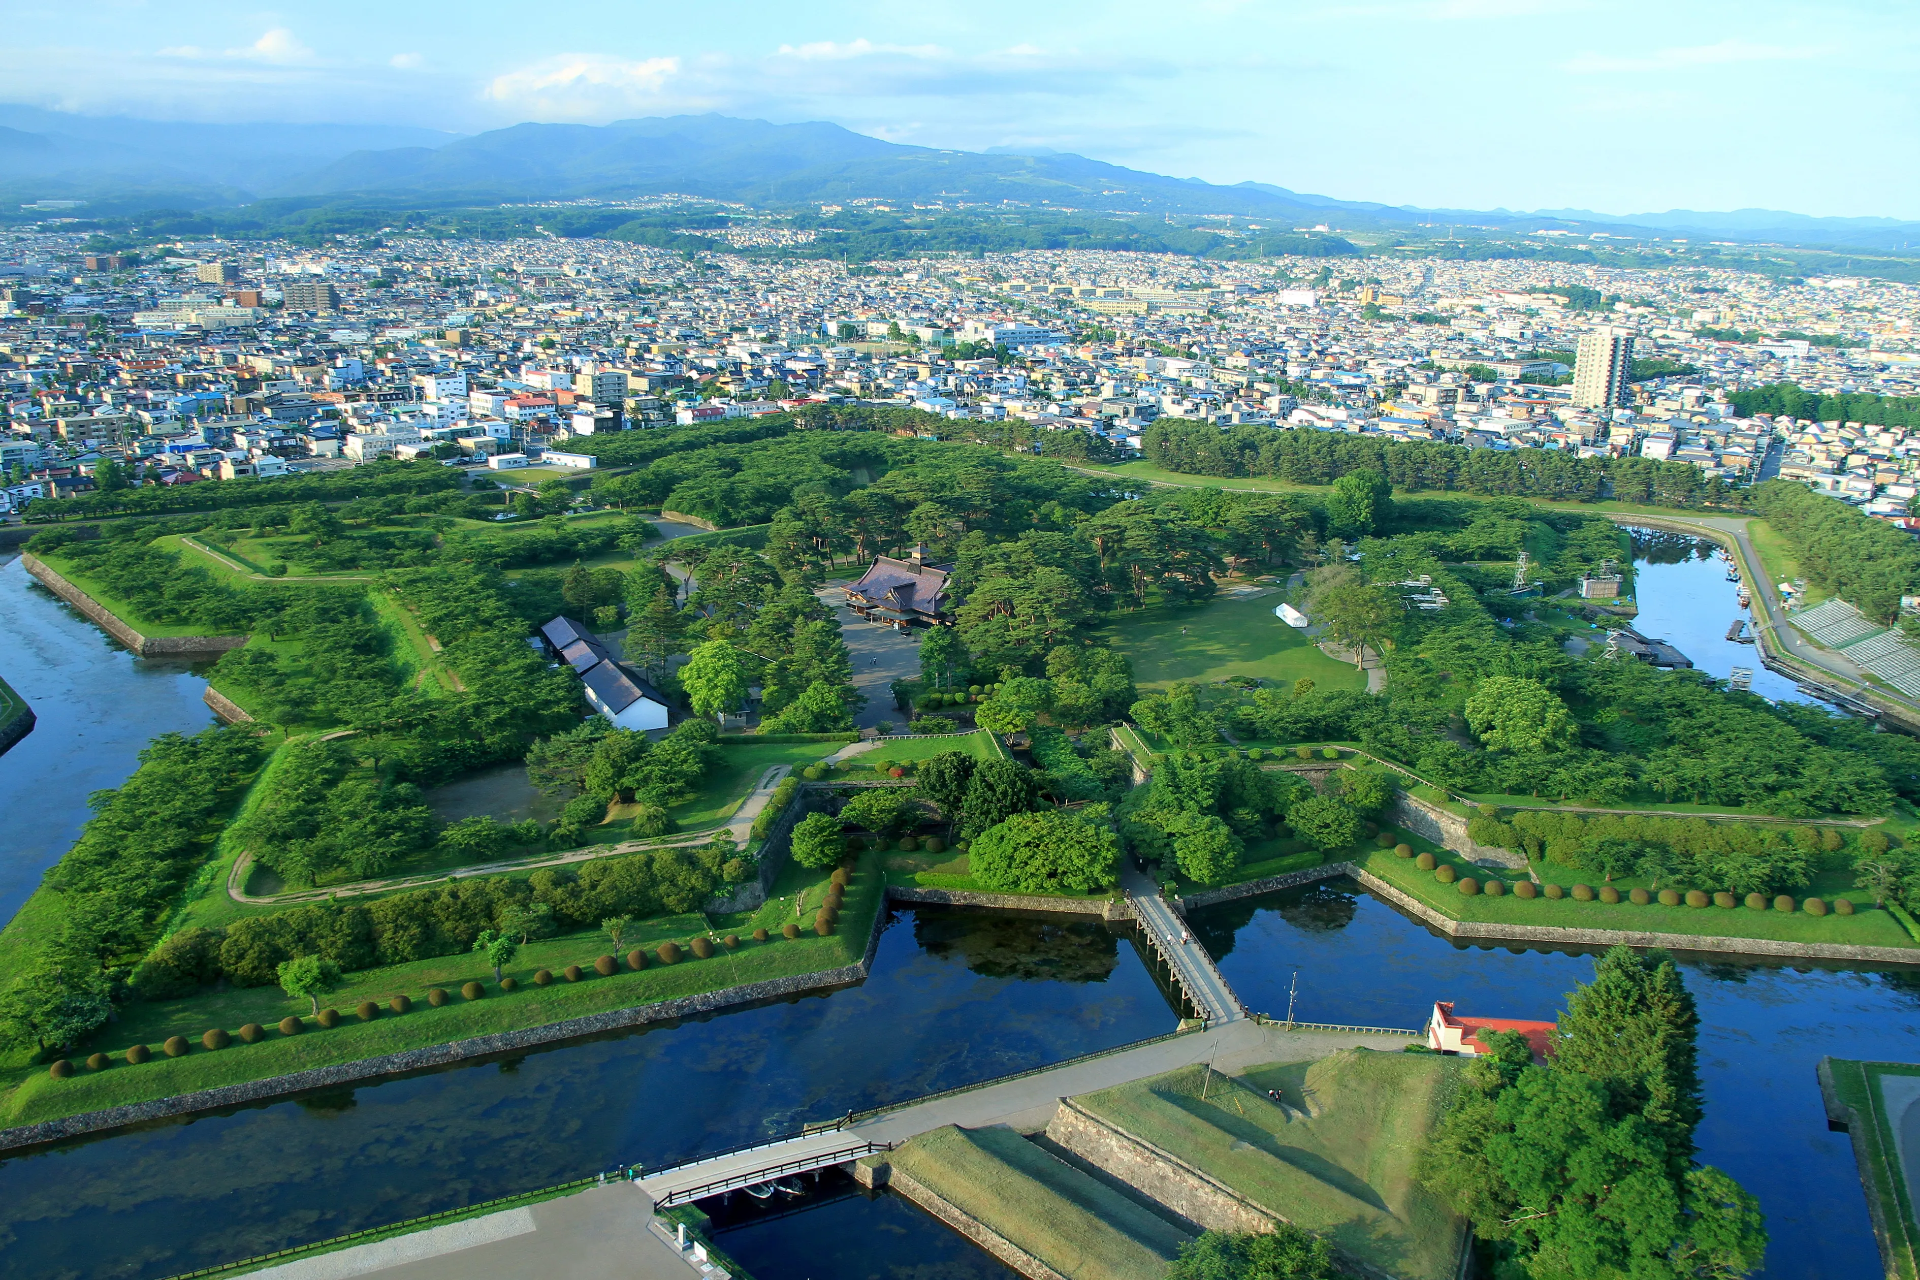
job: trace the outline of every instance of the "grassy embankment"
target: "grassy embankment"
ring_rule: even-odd
[[[1156,607],[1125,616],[1109,628],[1109,644],[1131,660],[1142,690],[1162,689],[1176,681],[1208,683],[1232,676],[1255,677],[1288,687],[1300,678],[1309,678],[1322,689],[1364,690],[1366,674],[1352,665],[1327,656],[1311,640],[1273,614],[1282,597],[1278,593],[1250,600],[1218,599],[1196,608]]]
[[[1140,1207],[1130,1198],[1003,1126],[969,1131],[949,1126],[918,1136],[886,1158],[892,1166],[1064,1276],[1100,1276],[1112,1280],[1159,1280],[1190,1234]]]
[[[73,1078],[54,1080],[44,1068],[17,1068],[0,1075],[0,1124],[23,1124],[556,1022],[779,978],[821,972],[854,963],[861,957],[883,894],[878,862],[872,855],[863,858],[848,890],[840,923],[834,935],[783,939],[778,932],[789,919],[810,922],[827,890],[828,873],[789,866],[775,887],[776,895],[759,910],[709,918],[693,914],[636,922],[621,952],[673,940],[685,948],[693,936],[738,934],[737,950],[717,944],[710,960],[686,956],[670,967],[653,957],[643,971],[630,971],[623,958],[615,975],[598,977],[591,963],[613,949],[606,935],[595,932],[533,942],[503,972],[520,984],[512,993],[499,989],[482,959],[472,955],[445,957],[354,973],[322,1003],[345,1013],[337,1028],[323,1029],[306,1016],[303,1032],[288,1036],[276,1029],[281,1018],[308,1014],[308,1007],[272,987],[217,990],[176,1000],[128,1005],[121,1018],[72,1051],[76,1066],[93,1050],[109,1054],[112,1066],[96,1072],[81,1066]],[[209,1052],[201,1047],[201,1034],[216,1026],[233,1034],[250,1021],[268,1028],[264,1040]],[[171,1034],[187,1037],[192,1051],[177,1059],[158,1052]],[[154,1048],[153,1062],[128,1065],[124,1050],[139,1042]],[[381,1016],[364,1023],[352,1011],[361,1000],[379,1004]],[[426,993],[436,985],[448,991],[452,1000],[440,1009],[427,1006]],[[465,1001],[458,988],[468,980],[482,983],[484,999]],[[403,993],[414,1002],[410,1013],[394,1014],[386,1002]],[[554,971],[552,986],[535,986],[533,973],[544,967]],[[568,983],[560,972],[568,964],[580,965],[586,976]],[[749,936],[756,926],[769,929],[771,941],[756,944]]]
[[[1434,1055],[1407,1055],[1352,1049],[1309,1063],[1273,1064],[1253,1068],[1237,1079],[1198,1065],[1077,1098],[1077,1104],[1113,1127],[1135,1136],[1211,1176],[1251,1202],[1306,1229],[1327,1236],[1337,1247],[1369,1267],[1410,1280],[1451,1280],[1459,1267],[1460,1223],[1412,1178],[1415,1159],[1452,1095],[1459,1063]],[[1270,1100],[1267,1090],[1279,1092],[1283,1102]]]
[[[3,680],[0,680],[0,727],[5,726],[30,709],[28,703]]]
[[[1920,1077],[1920,1065],[1828,1059],[1833,1088],[1839,1101],[1851,1107],[1855,1116],[1849,1135],[1860,1153],[1864,1195],[1875,1210],[1876,1226],[1885,1228],[1880,1243],[1888,1280],[1917,1280],[1920,1276],[1920,1233],[1916,1232],[1915,1190],[1904,1175],[1894,1120],[1889,1114],[1879,1083],[1882,1076]]]

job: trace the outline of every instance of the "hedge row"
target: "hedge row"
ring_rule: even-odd
[[[1540,897],[1555,901],[1570,896],[1573,901],[1615,904],[1625,901],[1635,905],[1688,906],[1695,909],[1715,906],[1729,910],[1741,905],[1753,910],[1773,910],[1790,913],[1797,909],[1816,917],[1831,913],[1848,917],[1856,912],[1855,903],[1844,897],[1829,902],[1817,896],[1798,900],[1787,894],[1769,896],[1754,892],[1741,896],[1725,891],[1632,888],[1624,895],[1610,883],[1597,889],[1581,882],[1572,886],[1570,892],[1555,882],[1538,885],[1531,879],[1512,883],[1493,877],[1460,876],[1453,865],[1437,864],[1434,854],[1423,852],[1415,860],[1419,869],[1432,871],[1439,884],[1455,884],[1462,896],[1502,896],[1509,892],[1525,901]],[[1410,857],[1411,849],[1402,843],[1394,850],[1400,857]]]

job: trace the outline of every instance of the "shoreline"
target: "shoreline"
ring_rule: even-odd
[[[216,636],[147,637],[115,615],[80,588],[30,552],[21,552],[22,565],[36,580],[139,657],[192,657],[217,656],[246,644],[249,636]]]
[[[30,704],[4,681],[0,679],[0,706],[18,704],[18,709],[0,724],[0,756],[4,754],[31,733],[37,723],[37,717]]]

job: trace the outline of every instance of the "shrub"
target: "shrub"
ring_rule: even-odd
[[[1611,905],[1618,904],[1621,900],[1621,895],[1616,887],[1609,885],[1603,885],[1598,892],[1598,900],[1604,904]],[[1643,890],[1634,890],[1633,893],[1643,895],[1633,901],[1642,904],[1646,901]]]
[[[818,781],[826,776],[827,768],[824,764],[816,763],[805,767],[801,772],[801,776],[808,781]]]
[[[553,976],[550,970],[545,968],[538,969],[534,976],[534,981],[537,986],[543,987],[551,984],[553,980]]]
[[[1681,901],[1681,896],[1677,891],[1671,888],[1658,891],[1658,902],[1664,906],[1678,906]]]
[[[204,1032],[201,1038],[201,1043],[206,1050],[215,1051],[228,1047],[231,1043],[231,1036],[227,1031],[221,1028],[213,1028]]]
[[[839,885],[832,885],[824,897],[824,902],[838,910],[844,901],[844,888]]]
[[[601,976],[611,976],[618,971],[618,963],[612,955],[602,955],[593,962],[593,967],[596,973]]]
[[[722,938],[722,943],[728,950],[736,950],[740,944],[740,940],[737,934],[730,933]]]
[[[1696,889],[1687,891],[1684,901],[1689,908],[1703,908],[1709,905],[1712,900],[1706,892]]]
[[[1828,909],[1825,901],[1817,897],[1809,897],[1802,902],[1802,909],[1811,916],[1820,917],[1826,915]]]
[[[163,1050],[170,1058],[176,1058],[184,1056],[189,1052],[190,1046],[186,1038],[179,1035],[174,1035],[167,1038],[163,1045]]]
[[[1855,904],[1849,899],[1843,897],[1836,899],[1832,905],[1836,915],[1849,916],[1855,913]]]
[[[693,938],[690,942],[690,949],[695,957],[701,959],[711,958],[714,953],[713,943],[709,937],[702,935]]]
[[[843,866],[835,869],[830,878],[830,884],[844,888],[849,884],[851,874],[847,868]]]
[[[901,852],[913,852],[917,847],[917,841],[912,835],[902,836],[897,846]]]
[[[280,1033],[288,1036],[302,1034],[306,1028],[303,1020],[296,1016],[290,1016],[282,1019],[278,1026]]]
[[[449,1000],[448,994],[443,988],[435,987],[429,989],[427,996],[429,1005],[436,1008],[444,1006]]]
[[[499,984],[500,988],[503,992],[511,992],[517,990],[518,980],[511,976],[506,976],[501,979]]]
[[[1572,888],[1572,896],[1576,901],[1589,902],[1596,896],[1592,887],[1585,884],[1575,884]]]
[[[380,1016],[380,1009],[377,1004],[369,1000],[360,1002],[356,1008],[356,1016],[363,1022],[375,1020]]]
[[[1416,866],[1422,870],[1433,870],[1437,862],[1432,853],[1422,851],[1416,860]]]
[[[1453,883],[1457,873],[1451,865],[1443,865],[1436,868],[1435,873],[1436,880],[1443,884]]]
[[[1256,762],[1263,760],[1267,753],[1262,749],[1257,747],[1248,749],[1247,756],[1248,759]]]
[[[260,1024],[251,1022],[242,1026],[239,1031],[239,1037],[245,1044],[252,1044],[257,1043],[264,1038],[265,1032]]]
[[[1565,892],[1561,885],[1551,882],[1544,885],[1542,891],[1547,900],[1559,900],[1563,897]]]
[[[797,922],[789,921],[782,926],[782,936],[789,940],[797,939],[800,935],[800,928]]]
[[[49,1068],[49,1075],[55,1079],[65,1079],[71,1077],[74,1073],[73,1065],[69,1060],[60,1059],[53,1062]]]
[[[636,948],[628,953],[626,958],[629,969],[633,971],[641,971],[645,969],[647,962],[646,952],[642,949]]]
[[[136,1044],[128,1048],[125,1055],[127,1062],[132,1065],[138,1065],[146,1063],[151,1057],[151,1052],[148,1046],[144,1044]],[[299,1019],[288,1019],[297,1023]],[[285,1030],[284,1022],[281,1029]]]
[[[682,958],[682,951],[678,944],[670,940],[660,944],[655,953],[663,964],[670,965],[678,963]]]
[[[480,1000],[485,994],[485,990],[481,983],[470,980],[462,985],[461,992],[463,998],[469,1001]]]
[[[110,1064],[110,1060],[107,1055],[101,1052],[96,1052],[89,1055],[86,1061],[86,1065],[90,1071],[98,1071],[106,1069]]]
[[[1528,900],[1535,899],[1539,891],[1535,883],[1531,880],[1520,880],[1513,885],[1513,892],[1516,897]]]
[[[1461,895],[1469,897],[1478,895],[1480,891],[1480,884],[1474,877],[1468,876],[1460,879],[1458,883],[1458,890]]]
[[[892,778],[902,778],[906,776],[906,771],[903,766],[895,765],[887,769],[887,775]]]
[[[1491,897],[1502,897],[1506,891],[1504,883],[1496,878],[1489,878],[1485,883],[1482,890],[1485,895]]]
[[[562,971],[562,975],[569,983],[581,981],[584,973],[579,966],[570,964]]]
[[[412,1006],[410,996],[403,994],[395,994],[388,1002],[389,1009],[396,1014],[405,1014],[411,1011]]]
[[[1322,759],[1331,760],[1337,760],[1341,758],[1340,751],[1332,747],[1326,747],[1321,752]]]
[[[1413,857],[1413,851],[1410,845],[1403,842],[1395,845],[1393,849],[1394,854],[1400,858],[1405,859]]]
[[[763,943],[769,941],[770,936],[767,929],[763,927],[756,927],[753,931],[752,936],[753,940],[758,943]]]
[[[1764,910],[1768,908],[1769,902],[1765,896],[1756,892],[1746,894],[1744,901],[1747,908],[1755,910]]]
[[[1713,894],[1713,901],[1715,906],[1725,909],[1732,909],[1738,905],[1735,895],[1727,891],[1718,891]]]
[[[1303,760],[1309,760],[1313,758],[1313,753],[1310,747],[1302,745],[1295,748],[1295,753],[1298,759]]]
[[[824,911],[816,919],[814,927],[817,934],[822,937],[830,936],[834,930],[834,922]]]
[[[1791,913],[1795,908],[1796,904],[1792,895],[1782,894],[1773,898],[1772,905],[1774,910]]]
[[[1382,830],[1375,837],[1376,844],[1383,849],[1395,847],[1396,843],[1396,837],[1392,832]]]
[[[922,847],[928,853],[938,854],[946,851],[946,843],[940,836],[930,836],[923,838]]]
[[[1629,891],[1628,897],[1632,904],[1639,906],[1648,905],[1652,900],[1652,896],[1645,888],[1635,888]]]
[[[322,1029],[330,1029],[337,1026],[340,1020],[340,1016],[337,1011],[331,1008],[327,1008],[320,1011],[315,1020]]]

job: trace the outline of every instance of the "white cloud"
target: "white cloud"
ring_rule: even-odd
[[[667,56],[636,60],[586,53],[568,53],[546,58],[522,68],[495,77],[484,89],[484,97],[510,110],[540,119],[603,119],[634,111],[657,110],[677,103],[666,92],[682,71],[680,58]]]
[[[275,27],[265,32],[251,45],[219,51],[208,50],[195,46],[174,46],[158,50],[161,57],[189,59],[222,59],[252,61],[274,65],[293,65],[310,63],[315,60],[314,51],[299,40],[289,28]]]
[[[1729,39],[1709,45],[1665,48],[1642,57],[1616,57],[1590,52],[1582,53],[1563,65],[1564,71],[1574,74],[1658,73],[1690,70],[1714,66],[1810,59],[1824,56],[1829,50],[1821,47],[1756,44],[1737,39]]]
[[[414,70],[419,68],[425,63],[422,55],[416,52],[404,52],[392,56],[388,61],[391,67],[401,70]]]
[[[840,61],[877,55],[894,55],[924,59],[932,59],[950,56],[947,51],[936,45],[909,46],[889,44],[876,44],[864,38],[858,38],[850,42],[819,41],[798,45],[781,45],[776,56],[797,58],[808,61]]]

